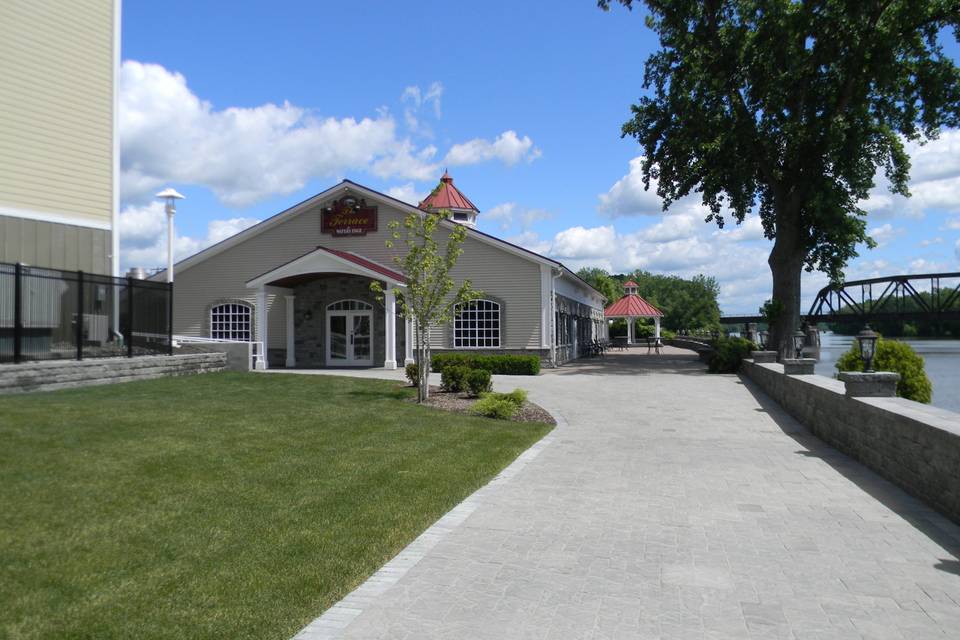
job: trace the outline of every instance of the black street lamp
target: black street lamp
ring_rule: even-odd
[[[860,333],[856,337],[859,347],[861,358],[864,363],[864,373],[873,373],[872,365],[872,361],[875,355],[876,345],[879,335],[871,329],[868,323]]]
[[[767,345],[769,333],[768,331],[762,331],[764,330],[758,332],[758,336],[759,344],[761,350],[765,350]]]
[[[802,356],[802,352],[806,336],[804,332],[798,329],[793,336],[793,340],[795,351],[795,357],[799,360]]]

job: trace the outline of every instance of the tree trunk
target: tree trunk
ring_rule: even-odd
[[[801,275],[804,257],[804,249],[801,239],[801,231],[798,216],[789,212],[777,212],[777,233],[774,246],[768,259],[773,281],[772,299],[781,303],[781,312],[770,328],[770,349],[776,349],[779,360],[796,357],[793,342],[793,336],[800,326]]]

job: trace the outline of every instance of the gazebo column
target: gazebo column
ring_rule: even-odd
[[[267,369],[268,322],[268,295],[265,286],[261,286],[257,292],[256,297],[256,336],[261,345],[261,351],[260,356],[255,365],[257,369]]]
[[[387,288],[384,295],[385,317],[385,360],[383,365],[385,369],[397,369],[396,356],[396,301],[393,289]]]
[[[659,339],[661,336],[661,318],[657,316],[654,317],[655,331],[655,338]]]
[[[634,344],[634,317],[627,317],[627,344]]]

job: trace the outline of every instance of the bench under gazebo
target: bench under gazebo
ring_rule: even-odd
[[[634,280],[628,280],[624,285],[624,295],[618,300],[605,309],[604,314],[608,322],[617,319],[623,319],[627,321],[627,328],[626,345],[636,344],[634,333],[635,320],[639,318],[653,318],[655,331],[653,341],[658,347],[660,343],[660,323],[664,314],[638,294],[639,286]]]

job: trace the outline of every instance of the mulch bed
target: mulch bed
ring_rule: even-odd
[[[472,414],[472,406],[479,399],[471,397],[464,393],[445,392],[440,387],[431,385],[429,398],[425,404],[440,409],[457,413]],[[556,421],[551,414],[537,404],[527,401],[518,410],[510,420],[517,422],[532,422],[556,425]],[[412,402],[417,402],[415,397]]]

